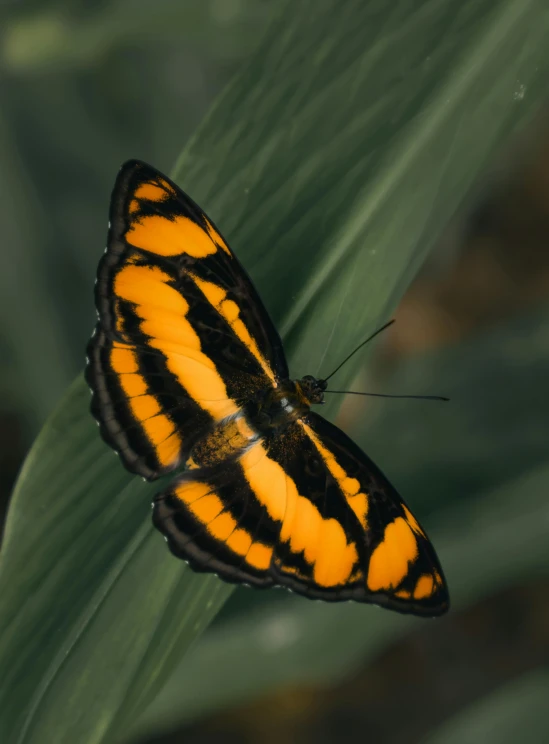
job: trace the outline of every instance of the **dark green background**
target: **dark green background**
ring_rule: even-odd
[[[182,741],[408,742],[543,742],[547,737],[549,463],[547,447],[549,228],[548,131],[543,111],[549,62],[549,13],[543,0],[299,0],[224,0],[67,2],[0,5],[0,220],[2,227],[0,287],[0,490],[5,504],[27,450],[45,423],[16,484],[0,554],[0,740],[9,744]],[[449,581],[454,608],[436,622],[414,620],[370,607],[314,603],[280,592],[257,593],[194,574],[170,556],[150,524],[149,505],[156,488],[129,476],[101,441],[87,409],[90,396],[80,376],[85,345],[94,321],[93,280],[104,247],[109,194],[118,166],[127,158],[138,157],[171,174],[216,221],[255,280],[284,338],[294,375],[325,373],[368,333],[395,312],[398,322],[377,345],[341,370],[337,385],[382,392],[448,394],[451,404],[345,399],[325,408],[376,459],[429,529]]]

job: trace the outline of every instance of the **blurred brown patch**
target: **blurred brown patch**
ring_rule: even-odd
[[[507,183],[499,185],[496,193],[490,194],[470,216],[465,233],[459,240],[459,255],[452,261],[445,261],[445,269],[434,268],[437,255],[425,268],[403,298],[396,313],[397,323],[391,328],[384,351],[389,358],[412,354],[422,350],[456,342],[483,328],[511,316],[549,296],[549,251],[547,247],[549,232],[549,137],[536,153],[525,160]],[[447,251],[449,247],[442,245],[441,252]]]

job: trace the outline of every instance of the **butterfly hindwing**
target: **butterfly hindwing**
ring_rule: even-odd
[[[130,345],[113,340],[102,328],[98,327],[88,347],[88,364],[85,376],[93,389],[92,412],[99,423],[102,436],[119,454],[128,469],[146,478],[152,478],[176,468],[184,451],[191,447],[194,441],[212,427],[212,415],[188,395],[182,392],[180,382],[171,374],[164,356],[145,346]]]
[[[341,524],[348,522],[348,535],[356,535],[356,525],[360,527],[361,539],[356,543],[360,558],[359,565],[354,567],[348,580],[348,586],[340,588],[340,597],[376,603],[399,611],[431,616],[444,613],[449,607],[448,591],[441,567],[435,552],[425,532],[391,484],[379,469],[351,439],[335,426],[314,412],[310,412],[299,424],[319,455],[329,473],[328,482],[337,488]]]
[[[379,604],[399,611],[425,615],[441,614],[448,608],[448,595],[440,564],[422,528],[382,473],[346,435],[321,417],[311,412],[304,420],[293,423],[277,436],[254,443],[243,456],[210,472],[190,470],[155,501],[154,523],[166,536],[172,551],[202,571],[213,571],[226,580],[243,582],[258,586],[282,585],[308,597],[331,601],[354,600]]]
[[[242,582],[258,587],[268,587],[274,583],[270,570],[273,552],[278,540],[282,522],[282,515],[265,503],[265,494],[269,487],[269,483],[258,484],[252,473],[266,458],[262,442],[257,442],[237,461],[226,462],[214,468],[190,470],[174,481],[166,491],[154,498],[153,523],[165,536],[171,551],[179,557],[187,560],[195,570],[213,572],[230,582]],[[284,495],[272,489],[280,501],[279,508],[284,509]]]
[[[254,391],[275,384],[278,376],[288,376],[281,341],[249,278],[211,221],[178,187],[153,168],[134,160],[122,167],[113,190],[107,250],[99,265],[96,294],[99,322],[88,348],[87,379],[94,392],[92,407],[105,440],[118,451],[127,468],[147,478],[154,478],[176,467],[195,444],[223,418],[237,413],[243,401]]]
[[[345,599],[341,591],[351,572],[347,564],[358,565],[361,530],[341,507],[337,491],[330,482],[328,472],[313,445],[296,422],[280,433],[255,442],[239,456],[214,468],[190,469],[155,499],[153,518],[155,524],[165,535],[172,551],[203,571],[213,571],[228,581],[244,581],[256,586],[285,585],[307,596],[317,596],[319,591],[328,599]]]

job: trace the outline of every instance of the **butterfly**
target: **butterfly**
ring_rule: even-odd
[[[152,167],[134,159],[121,166],[112,194],[107,248],[99,264],[95,292],[98,322],[87,349],[86,379],[92,391],[91,408],[104,440],[118,453],[126,469],[150,481],[185,467],[153,501],[153,522],[166,539],[172,553],[188,562],[195,571],[213,572],[226,581],[260,587],[283,586],[307,597],[330,601],[355,600],[422,616],[440,615],[449,608],[449,595],[441,567],[426,533],[382,472],[345,433],[310,408],[323,402],[327,382],[309,375],[297,380],[290,379],[281,339],[248,275],[212,221],[174,182]]]

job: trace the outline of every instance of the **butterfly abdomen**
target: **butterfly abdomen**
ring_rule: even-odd
[[[244,415],[240,414],[230,417],[219,423],[210,434],[198,441],[192,449],[185,467],[192,469],[201,467],[210,468],[224,462],[237,459],[255,443],[260,437],[259,432],[252,426]]]

